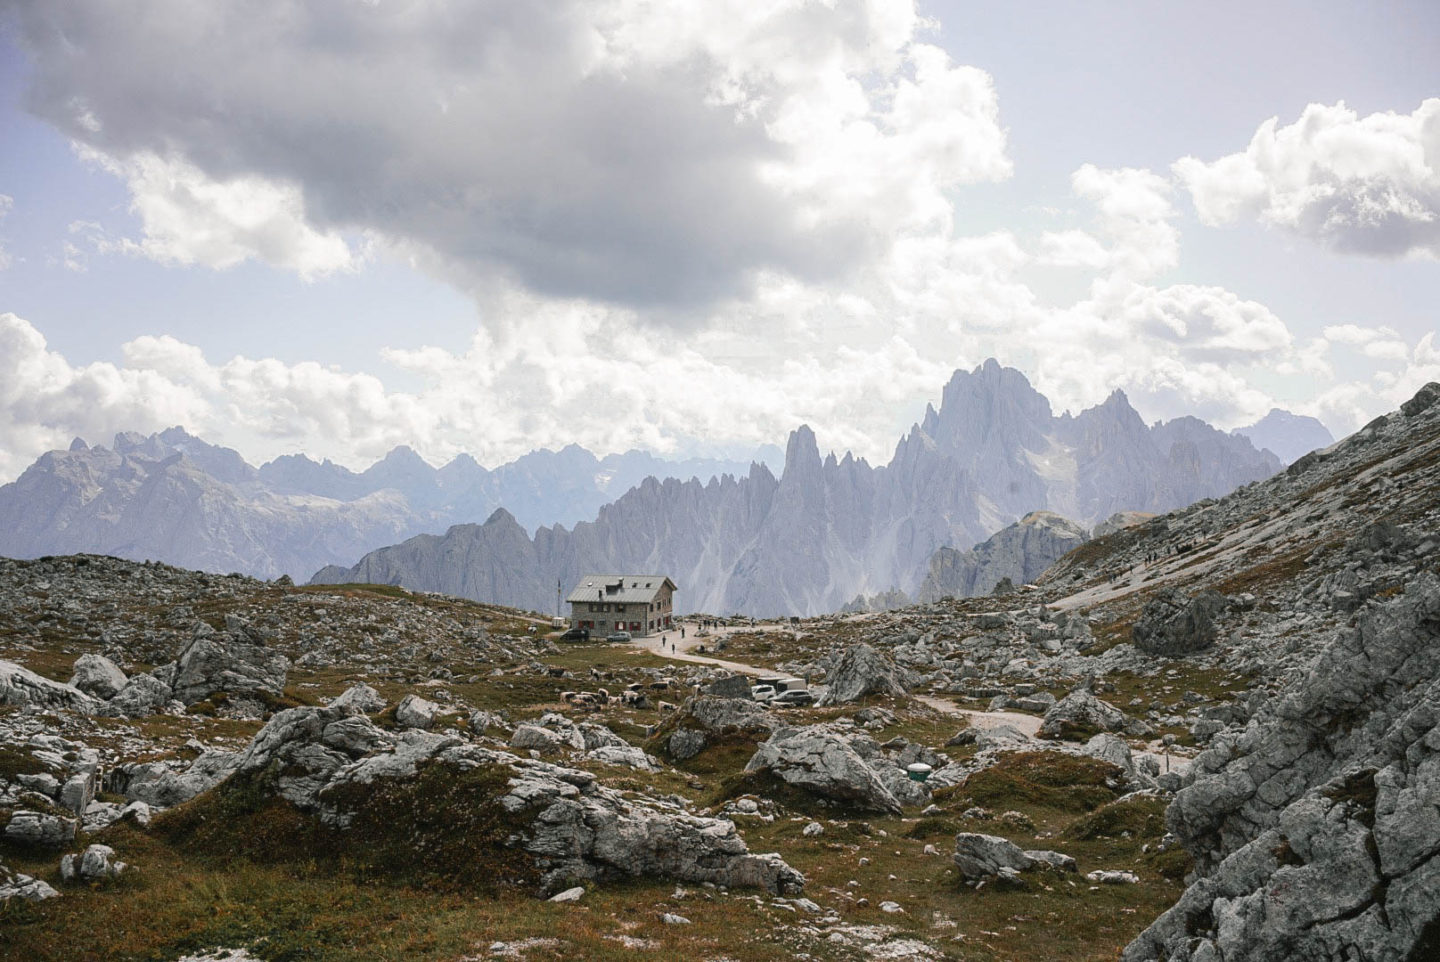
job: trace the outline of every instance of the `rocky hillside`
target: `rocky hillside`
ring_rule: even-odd
[[[176,427],[147,437],[132,433],[118,435],[109,449],[76,440],[68,451],[48,452],[12,483],[0,487],[0,555],[22,558],[89,551],[225,573],[234,571],[264,578],[308,575],[326,564],[352,561],[373,548],[425,531],[442,531],[454,523],[484,518],[503,505],[528,528],[592,518],[599,507],[649,477],[708,478],[744,470],[743,465],[712,461],[665,462],[638,451],[599,459],[578,446],[532,453],[489,471],[464,454],[437,470],[408,448],[400,447],[361,473],[327,461],[318,463],[302,455],[286,455],[255,469],[234,451],[205,443]]]
[[[1164,796],[1174,791],[1156,846],[1187,853],[1185,892],[1124,951],[1128,962],[1231,959],[1430,959],[1440,954],[1440,822],[1434,817],[1440,704],[1440,385],[1431,384],[1398,411],[1266,481],[1099,537],[1073,550],[1039,578],[1036,588],[1015,598],[934,603],[866,617],[813,622],[784,645],[764,636],[739,636],[725,650],[728,658],[751,659],[786,674],[834,674],[841,660],[837,639],[867,642],[919,676],[918,684],[971,705],[1038,717],[1040,734],[1121,732],[1132,750],[1203,751],[1156,785]],[[1018,732],[1010,738],[1017,750],[1031,744]]]
[[[813,432],[803,427],[790,436],[781,478],[756,465],[745,478],[683,483],[648,481],[603,509],[594,522],[540,529],[531,540],[509,515],[498,513],[481,526],[455,526],[441,538],[425,537],[373,552],[351,567],[320,571],[313,582],[375,581],[548,610],[557,580],[567,585],[586,570],[661,570],[677,579],[683,609],[768,615],[833,612],[858,595],[919,588],[938,547],[967,548],[1035,510],[1052,510],[1089,526],[1122,510],[1161,511],[1222,494],[1280,468],[1275,457],[1190,417],[1146,426],[1121,392],[1079,415],[1055,415],[1022,374],[990,361],[970,372],[957,372],[944,390],[940,410],[933,409],[900,441],[889,464],[879,468],[851,456],[821,455]]]
[[[0,563],[0,938],[16,958],[321,959],[632,958],[1011,960],[1151,960],[1433,958],[1440,947],[1440,783],[1440,385],[1429,386],[1399,411],[1273,477],[1086,541],[1016,594],[940,601],[877,614],[713,626],[670,649],[596,642],[561,647],[524,613],[377,585],[298,586],[87,556]],[[775,675],[807,679],[811,694],[777,706],[753,699],[751,681]]]
[[[918,593],[918,600],[922,602],[936,601],[944,597],[970,597],[989,594],[1004,580],[1013,586],[1024,585],[1036,579],[1058,559],[1087,540],[1086,528],[1050,512],[1033,512],[965,553],[951,548],[939,548],[930,560],[929,569]]]

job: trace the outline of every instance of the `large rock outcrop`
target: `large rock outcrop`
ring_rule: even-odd
[[[847,648],[826,680],[827,689],[819,702],[820,706],[853,702],[870,695],[882,695],[905,698],[908,693],[907,681],[911,681],[911,674],[867,644],[858,644]]]
[[[1075,859],[1062,853],[1046,850],[1023,850],[1017,845],[1002,837],[976,833],[959,833],[955,840],[956,846],[953,859],[963,881],[976,882],[998,878],[1013,883],[1019,883],[1019,873],[1041,868],[1074,872],[1078,868]]]
[[[1127,962],[1164,958],[1170,962],[1211,960],[1426,959],[1440,951],[1440,784],[1440,579],[1426,572],[1399,599],[1365,610],[1354,629],[1345,629],[1304,674],[1242,733],[1223,735],[1194,761],[1192,782],[1181,790],[1167,814],[1167,825],[1196,858],[1199,875],[1179,901],[1126,949]]]
[[[1014,586],[1032,582],[1054,562],[1087,540],[1086,528],[1049,511],[1035,511],[966,552],[947,547],[939,548],[930,558],[928,572],[917,596],[918,602],[927,603],[946,597],[972,597],[990,595],[1005,578]]]
[[[99,704],[96,700],[75,687],[45,678],[30,670],[12,662],[0,661],[0,705],[24,706],[65,709],[83,713],[93,713]]]
[[[1192,598],[1176,588],[1166,588],[1157,593],[1145,606],[1132,629],[1132,641],[1136,648],[1144,653],[1168,657],[1175,657],[1202,651],[1214,643],[1217,633],[1216,619],[1226,606],[1224,596],[1212,590],[1204,591]]]
[[[113,716],[135,718],[157,713],[164,709],[174,698],[173,688],[154,673],[132,675],[121,690],[102,707],[101,713]]]
[[[172,685],[174,696],[187,705],[200,701],[218,692],[234,695],[281,695],[285,687],[289,662],[284,655],[258,644],[249,636],[238,631],[215,634],[199,633],[179,658],[175,677]]]
[[[1044,716],[1038,733],[1045,738],[1077,738],[1088,739],[1099,733],[1124,732],[1136,725],[1136,721],[1114,706],[1098,698],[1087,689],[1078,689],[1069,693],[1049,708]]]
[[[764,706],[748,698],[737,698],[712,695],[700,695],[687,700],[676,714],[671,725],[665,729],[665,750],[674,760],[681,761],[693,757],[710,745],[727,740],[752,738],[758,741],[769,736],[781,723]]]
[[[783,727],[761,744],[746,766],[746,773],[768,772],[789,784],[813,795],[858,810],[897,814],[901,813],[901,804],[879,775],[845,737],[823,726]]]
[[[233,773],[239,762],[238,753],[214,750],[204,752],[183,769],[164,761],[124,763],[111,770],[107,778],[107,788],[132,800],[163,808],[181,804],[218,785]]]
[[[397,734],[380,728],[347,703],[325,708],[295,708],[275,714],[241,754],[232,777],[261,785],[328,826],[343,832],[359,818],[370,796],[394,780],[413,780],[427,766],[443,766],[457,774],[480,769],[496,772],[503,787],[494,796],[466,799],[467,806],[497,806],[520,824],[513,842],[534,858],[544,892],[578,878],[600,880],[654,875],[698,883],[760,887],[777,894],[799,892],[805,879],[776,855],[752,855],[730,821],[691,815],[673,801],[630,796],[601,786],[593,774],[476,745],[455,737],[411,729]]]
[[[127,678],[123,671],[109,659],[101,655],[87,652],[75,661],[73,668],[73,675],[69,684],[97,698],[104,699],[111,698],[124,688],[127,682]]]

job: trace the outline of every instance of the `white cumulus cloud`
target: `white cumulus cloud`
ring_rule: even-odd
[[[1244,151],[1207,162],[1190,156],[1175,162],[1174,171],[1188,189],[1203,222],[1215,226],[1250,218],[1286,230],[1336,251],[1384,257],[1419,255],[1440,259],[1440,98],[1430,98],[1410,114],[1376,113],[1362,117],[1344,104],[1309,104],[1295,123],[1281,127],[1278,117],[1263,122]]]
[[[0,313],[0,477],[12,478],[44,450],[65,446],[75,435],[106,438],[122,430],[156,430],[175,423],[196,423],[204,420],[208,406],[199,394],[157,373],[98,363],[77,367],[49,348],[43,336],[28,322],[12,313]]]
[[[131,208],[141,222],[144,236],[139,240],[109,237],[96,224],[77,224],[74,233],[87,237],[100,253],[119,252],[144,256],[160,262],[225,269],[252,258],[292,271],[307,279],[354,267],[357,259],[346,240],[336,232],[317,231],[307,223],[301,191],[293,185],[281,185],[257,176],[240,176],[217,182],[186,160],[142,151],[121,162],[82,145],[80,156],[125,180],[132,196]]]

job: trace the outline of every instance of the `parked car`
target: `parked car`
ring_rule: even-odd
[[[561,640],[574,641],[585,641],[589,640],[590,634],[590,630],[585,628],[576,627],[568,630],[561,635]]]
[[[807,689],[789,689],[774,696],[770,703],[775,706],[790,706],[797,707],[810,705],[815,701],[815,697]]]
[[[771,685],[756,685],[751,687],[751,694],[753,699],[758,702],[768,702],[775,698],[777,694],[775,688]]]
[[[627,631],[616,631],[610,633],[607,637],[607,641],[614,643],[625,642],[629,642],[633,639],[631,633]]]

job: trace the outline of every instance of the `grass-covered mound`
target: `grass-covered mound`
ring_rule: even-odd
[[[1123,772],[1119,767],[1099,759],[1063,753],[1062,752],[1005,752],[995,764],[972,775],[961,785],[945,791],[945,797],[989,808],[1001,809],[1033,807],[1068,813],[1089,812],[1115,799]]]
[[[841,818],[865,813],[844,806],[789,783],[769,769],[753,772],[741,771],[722,777],[716,786],[704,800],[708,806],[719,806],[732,799],[747,795],[753,795],[770,800],[786,810],[815,817]]]
[[[346,829],[332,828],[280,797],[275,788],[276,772],[234,777],[213,790],[156,818],[154,833],[187,853],[211,859],[243,858],[260,863],[321,863],[361,881],[379,881],[441,890],[491,893],[508,886],[534,887],[540,879],[532,857],[517,844],[529,825],[530,815],[508,813],[496,800],[506,792],[509,772],[502,766],[480,766],[463,771],[433,760],[422,765],[413,777],[377,779],[369,784],[349,784],[327,791],[325,801],[355,815]]]
[[[1073,822],[1065,831],[1065,837],[1080,840],[1092,840],[1103,837],[1118,838],[1128,832],[1132,837],[1145,839],[1162,837],[1165,833],[1164,812],[1168,805],[1168,799],[1152,796],[1137,796],[1106,804]]]

